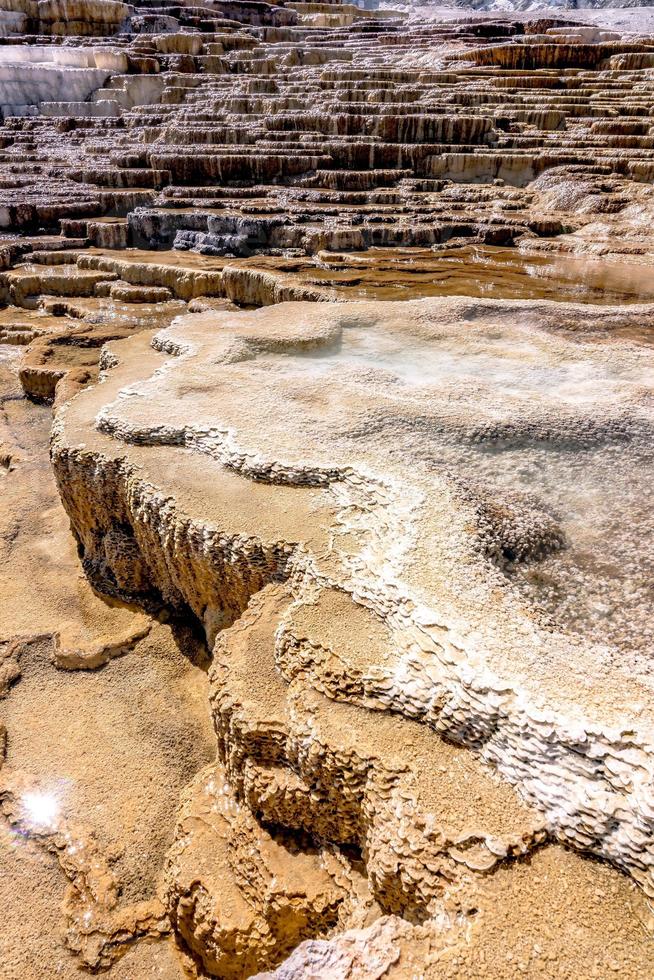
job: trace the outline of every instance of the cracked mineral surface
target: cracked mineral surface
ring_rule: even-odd
[[[533,10],[531,0],[482,0],[452,5],[234,0],[0,0],[0,904],[0,980],[55,978],[327,980],[648,977],[654,944],[654,627],[652,618],[654,430],[654,17],[651,10]]]

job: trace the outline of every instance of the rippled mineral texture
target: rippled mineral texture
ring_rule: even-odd
[[[531,0],[478,0],[446,9],[423,4],[362,2],[0,0],[0,908],[0,980],[75,980],[100,973],[112,980],[378,980],[650,977],[654,950],[654,720],[652,584],[654,571],[654,16],[651,10],[531,10]]]

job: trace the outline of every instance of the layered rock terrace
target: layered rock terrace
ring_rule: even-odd
[[[652,257],[650,185],[654,166],[651,110],[653,40],[548,20],[435,22],[344,5],[232,3],[198,7],[132,7],[115,3],[7,8],[0,55],[5,120],[0,132],[0,224],[8,232],[1,244],[5,302],[65,314],[68,329],[73,321],[127,323],[135,302],[160,304],[148,316],[180,312],[165,302],[210,297],[253,306],[290,299],[415,298],[452,273],[447,292],[467,291],[482,276],[488,290],[499,277],[508,296],[547,296],[547,278],[570,274],[556,255],[577,255],[569,296],[600,276],[587,298],[601,301],[612,269],[587,270],[586,258],[608,255],[623,260],[612,277],[631,285],[616,292],[616,301],[651,296],[643,266]],[[87,328],[49,339],[52,321],[44,317],[24,374],[29,395],[50,398],[67,365],[83,373],[98,361]],[[484,270],[489,249],[517,246],[537,267],[518,268]],[[451,249],[472,248],[473,265],[459,277]],[[28,337],[18,313],[14,340]]]
[[[1,581],[12,624],[0,637],[0,700],[6,745],[0,800],[9,840],[42,849],[69,883],[61,905],[66,958],[52,971],[107,970],[112,978],[179,977],[470,977],[647,975],[651,958],[654,839],[651,580],[652,382],[654,114],[654,35],[612,31],[551,15],[435,18],[351,4],[225,0],[125,4],[111,0],[0,0],[0,380],[3,384],[0,480],[6,487]],[[47,703],[70,705],[75,691],[82,705],[66,741],[83,745],[82,758],[68,758],[53,720],[43,724],[57,747],[48,759],[27,734]],[[58,768],[69,773],[71,811],[35,816],[34,801]],[[132,828],[109,814],[99,748],[106,745],[110,791],[136,813]],[[99,699],[107,703],[106,730],[126,733],[88,742]],[[147,775],[131,797],[115,775],[122,765]],[[52,464],[65,515],[56,499],[44,443],[53,401]],[[37,975],[11,948],[7,980]],[[147,763],[133,754],[150,726],[154,732]],[[8,891],[33,879],[11,870]],[[37,579],[38,598],[21,601]]]

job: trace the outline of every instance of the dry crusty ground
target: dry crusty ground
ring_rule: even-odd
[[[558,847],[545,847],[528,859],[503,869],[483,883],[479,891],[479,922],[473,929],[472,940],[466,948],[458,946],[444,959],[442,976],[451,978],[480,976],[509,979],[520,975],[565,978],[620,976],[638,977],[649,970],[654,920],[644,899],[634,886],[607,866]]]
[[[0,592],[5,610],[11,610],[10,621],[3,622],[2,638],[59,632],[66,647],[83,651],[114,642],[119,635],[128,639],[132,633],[147,629],[147,618],[123,608],[111,608],[95,596],[85,581],[51,473],[47,452],[51,422],[51,408],[28,403],[16,376],[20,348],[10,348],[0,361],[0,446],[8,456],[10,469],[2,483],[3,506],[0,515]]]
[[[203,651],[187,631],[149,622],[150,632],[127,654],[94,671],[62,670],[53,665],[51,639],[36,640],[23,647],[20,664],[22,675],[0,703],[0,721],[7,729],[7,767],[33,777],[41,791],[55,795],[67,817],[72,817],[96,833],[102,849],[114,853],[113,869],[122,887],[122,903],[151,897],[156,890],[165,853],[171,841],[180,791],[215,752],[208,709]],[[51,633],[58,614],[68,625],[68,635],[91,646],[115,629],[128,631],[130,619],[138,623],[145,617],[126,609],[112,609],[94,596],[81,572],[47,459],[50,409],[27,402],[14,379],[11,357],[1,362],[3,443],[13,452],[13,469],[4,476],[0,562],[2,637]],[[4,980],[81,977],[77,962],[63,945],[61,905],[66,881],[54,855],[0,821],[0,977]],[[131,980],[148,977],[177,978],[184,975],[182,963],[168,940],[134,946],[112,969],[112,976]]]
[[[92,677],[83,694],[79,690],[78,675],[49,684],[43,692],[34,691],[47,672],[37,668],[21,693],[13,692],[17,710],[6,714],[25,717],[30,726],[21,730],[17,755],[28,757],[31,770],[50,745],[54,749],[49,769],[66,775],[66,786],[88,800],[86,820],[109,842],[126,848],[116,866],[130,891],[152,892],[171,835],[179,790],[209,747],[200,716],[185,725],[185,714],[202,707],[190,669],[162,628],[159,637],[141,655],[155,658],[151,666],[123,661]],[[61,907],[65,882],[56,860],[35,843],[10,830],[3,821],[0,833],[0,906],[3,911],[3,927],[0,936],[0,977],[4,980],[35,980],[46,977],[73,978],[85,975],[63,943]],[[111,976],[127,980],[156,977],[172,980],[186,975],[173,943],[163,941],[139,943],[111,968]],[[179,719],[157,746],[157,719],[172,721],[175,707],[179,710]],[[36,751],[31,755],[28,745],[42,729],[34,723],[47,710],[44,741],[36,742]],[[181,735],[189,746],[188,754],[172,753],[174,739]],[[144,713],[133,714],[128,710],[136,695]],[[179,689],[178,697],[164,697],[165,685]],[[129,715],[130,726],[120,730]],[[68,715],[69,724],[57,726]],[[94,717],[102,723],[94,730]],[[70,715],[71,700],[77,710]]]
[[[61,924],[60,908],[63,897],[64,879],[53,857],[45,853],[37,843],[14,837],[3,822],[0,832],[0,906],[2,910],[2,931],[0,935],[0,977],[4,980],[79,980],[89,974],[77,967],[77,962],[65,948],[60,938]],[[142,943],[132,948],[110,971],[111,980],[179,980],[186,976],[173,944],[169,941]]]
[[[49,660],[47,644],[32,644],[24,656],[23,677],[10,696],[0,704],[0,717],[8,730],[7,765],[34,776],[41,788],[59,798],[66,813],[93,826],[104,851],[118,844],[122,851],[113,866],[121,882],[125,902],[148,898],[156,888],[158,874],[170,840],[179,794],[198,768],[213,757],[213,745],[208,721],[205,676],[178,647],[168,627],[158,625],[129,655],[93,672],[58,671]]]

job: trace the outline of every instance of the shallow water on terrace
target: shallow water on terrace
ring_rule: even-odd
[[[307,374],[318,381],[328,375],[345,384],[343,399],[356,397],[356,418],[343,412],[333,423],[334,436],[352,442],[355,454],[363,442],[391,460],[417,471],[446,473],[465,483],[474,498],[489,499],[501,507],[519,495],[530,506],[549,515],[564,532],[568,546],[540,561],[510,562],[503,568],[509,582],[551,622],[603,647],[603,658],[617,659],[631,670],[648,675],[654,640],[651,610],[654,597],[654,513],[649,503],[654,475],[654,443],[648,393],[654,389],[654,361],[648,349],[579,337],[576,341],[542,333],[526,324],[499,329],[446,330],[426,342],[399,329],[355,326],[345,328],[339,348],[271,358],[277,371]],[[523,418],[556,433],[558,419],[564,419],[561,435],[475,444],[462,437],[460,427]],[[601,438],[584,448],[574,441],[576,431],[614,414],[623,414],[631,428],[630,442]],[[412,423],[417,402],[418,424]]]
[[[590,359],[581,345],[577,356],[571,352],[557,354],[553,349],[546,351],[535,339],[535,334],[526,328],[521,337],[514,334],[506,341],[494,331],[485,338],[470,339],[462,346],[460,335],[442,337],[428,345],[391,331],[382,333],[364,328],[349,327],[343,331],[342,340],[338,348],[315,349],[293,354],[311,363],[312,372],[322,373],[341,370],[346,366],[361,370],[385,371],[411,388],[466,381],[490,383],[501,388],[502,395],[545,396],[574,404],[597,400],[599,384],[605,401],[613,387],[618,391],[623,382],[654,386],[654,363],[625,361],[619,358]]]
[[[654,279],[648,266],[622,260],[529,253],[513,248],[471,245],[437,251],[429,249],[373,248],[364,252],[340,253],[319,253],[317,270],[307,268],[299,274],[305,282],[323,286],[333,286],[339,298],[382,300],[397,300],[436,296],[466,295],[476,298],[503,299],[534,299],[601,304],[654,302]]]

